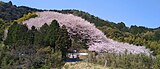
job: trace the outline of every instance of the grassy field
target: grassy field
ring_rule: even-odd
[[[85,62],[77,62],[75,63],[67,62],[63,67],[62,69],[108,69],[110,68],[99,65],[89,63]]]

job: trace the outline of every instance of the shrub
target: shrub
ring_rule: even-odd
[[[129,69],[127,68],[132,69],[149,69],[153,68],[154,63],[153,60],[154,60],[151,56],[147,56],[143,54],[121,54],[107,53],[99,53],[99,54],[95,56],[91,56],[95,58],[88,58],[90,59],[89,62],[102,65],[111,67],[116,68]],[[93,59],[95,60],[92,60]]]

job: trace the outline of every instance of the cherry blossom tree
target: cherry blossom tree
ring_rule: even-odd
[[[33,26],[37,27],[38,28],[39,28],[44,24],[46,23],[49,24],[53,21],[51,20],[57,20],[61,27],[62,25],[66,26],[68,33],[69,31],[70,36],[80,36],[81,39],[87,39],[87,45],[90,47],[87,49],[91,51],[102,52],[125,53],[127,50],[127,53],[138,54],[143,53],[147,55],[148,55],[152,52],[150,50],[145,48],[145,46],[138,46],[126,43],[118,42],[113,40],[106,37],[103,32],[96,28],[94,24],[87,21],[81,18],[82,17],[75,16],[71,14],[64,14],[56,12],[50,11],[46,11],[42,12],[37,12],[38,17],[34,18],[32,18],[23,22],[23,24],[27,24],[27,25],[30,29]]]

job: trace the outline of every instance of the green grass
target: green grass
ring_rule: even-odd
[[[86,62],[68,62],[61,68],[64,69],[111,69],[109,67],[105,67],[101,65],[94,64]]]

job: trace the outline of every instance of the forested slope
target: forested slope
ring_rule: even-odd
[[[125,26],[125,23],[121,22],[120,23],[116,23],[104,20],[94,16],[95,15],[89,15],[91,14],[82,11],[76,10],[51,10],[53,11],[62,13],[67,14],[71,14],[82,17],[83,18],[90,22],[96,24],[94,25],[102,31],[103,31],[106,36],[117,41],[130,43],[131,44],[137,45],[141,45],[145,46],[155,52],[153,53],[155,54],[159,54],[160,34],[160,28],[148,28],[146,27],[133,25],[130,27]],[[11,23],[5,20],[14,20],[21,17],[25,14],[28,14],[28,12],[38,11],[42,11],[43,10],[39,10],[23,6],[20,6],[18,7],[12,4],[12,2],[8,2],[8,3],[1,2],[0,5],[1,7],[0,11],[1,22],[1,28],[3,28],[9,24]],[[1,35],[1,40],[2,40],[2,36]],[[0,33],[2,35],[4,33]],[[2,25],[6,24],[5,25],[5,26]],[[3,9],[6,8],[8,9]]]
[[[25,6],[19,6],[13,5],[11,1],[10,1],[7,3],[0,1],[0,40],[1,42],[3,38],[4,30],[7,29],[12,23],[13,25],[13,21],[16,20],[17,20],[22,17],[28,15],[28,13],[36,12],[37,11],[41,11],[34,8],[30,8]]]
[[[146,27],[133,25],[130,27],[125,26],[125,23],[121,22],[120,23],[116,23],[104,20],[94,16],[95,15],[89,15],[91,14],[82,11],[76,10],[51,10],[53,11],[62,13],[67,14],[69,13],[74,15],[79,16],[85,19],[90,22],[96,24],[94,25],[102,31],[103,31],[106,36],[117,41],[130,43],[131,44],[137,45],[141,45],[145,46],[155,52],[153,53],[155,54],[159,54],[160,44],[160,28],[148,28]],[[10,23],[11,22],[5,20],[13,20],[17,19],[21,17],[25,14],[28,14],[28,12],[42,11],[43,10],[39,10],[23,6],[21,6],[17,7],[17,6],[12,4],[12,2],[4,3],[6,2],[0,2],[0,11],[1,22],[0,20],[1,29],[2,29],[9,25]],[[2,39],[2,34],[4,33],[0,33],[1,35],[1,41]],[[5,25],[5,26],[2,25],[6,24]],[[2,30],[0,31],[4,32]]]
[[[81,11],[77,10],[51,10],[54,11],[66,14],[69,14],[67,13],[71,14],[81,17],[92,23],[94,23],[97,28],[98,28],[109,38],[116,40],[116,41],[125,42],[136,45],[145,46],[148,48],[150,48],[153,52],[154,50],[154,54],[160,54],[160,28],[149,28],[142,26],[131,25],[131,27],[127,27],[123,22],[116,23],[104,20],[97,17],[86,12]]]
[[[8,3],[2,2],[0,0],[0,18],[4,20],[15,20],[23,16],[24,14],[28,14],[29,12],[38,11],[37,9],[31,8],[24,6],[18,6],[18,8],[15,4],[14,6],[10,0]]]
[[[3,2],[0,2],[0,68],[4,69],[17,68],[30,68],[34,69],[40,68],[44,69],[55,68],[60,68],[64,65],[66,57],[66,53],[67,49],[73,48],[80,49],[88,49],[88,45],[90,50],[98,50],[99,54],[92,52],[89,55],[87,60],[86,58],[87,63],[91,63],[101,65],[106,65],[110,67],[117,68],[126,69],[130,68],[131,69],[160,69],[160,28],[148,28],[146,27],[133,25],[130,27],[125,26],[125,23],[121,22],[120,23],[116,23],[101,19],[97,17],[86,12],[81,11],[77,10],[51,10],[47,12],[47,16],[45,17],[52,16],[49,18],[44,18],[45,14],[41,17],[37,17],[37,13],[42,13],[44,10],[35,9],[24,6],[19,6],[13,5],[11,1],[7,3]],[[113,52],[105,52],[101,49],[116,49],[117,53],[122,51],[126,54],[116,54]],[[149,49],[154,52],[151,56],[147,56],[144,54],[139,54],[142,52],[147,54],[151,51],[147,50]],[[7,37],[4,40],[4,30],[8,29]],[[126,53],[125,49],[130,50],[130,52],[135,52],[132,54]],[[123,41],[125,43],[119,43]],[[49,14],[48,12],[53,12]],[[107,64],[105,64],[106,62],[107,60]]]

